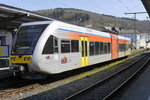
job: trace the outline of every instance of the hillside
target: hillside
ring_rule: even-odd
[[[112,27],[117,26],[115,27],[120,27],[124,29],[134,29],[134,21],[133,19],[125,18],[121,18],[113,16],[94,13],[92,12],[82,10],[70,8],[55,8],[57,9],[53,9],[41,10],[35,11],[35,12],[52,18],[60,20],[65,22],[74,24],[82,26],[84,26],[89,25],[87,26],[92,26],[93,29],[99,29],[101,27],[105,26]],[[146,20],[142,21],[138,20],[136,20],[136,30],[140,32],[141,33],[150,33],[150,21]]]

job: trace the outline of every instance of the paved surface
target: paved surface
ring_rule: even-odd
[[[150,64],[149,66],[141,76],[135,81],[123,95],[119,100],[150,100]]]

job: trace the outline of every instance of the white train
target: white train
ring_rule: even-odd
[[[5,57],[5,56],[9,57],[11,53],[12,41],[12,34],[9,32],[4,30],[0,30],[0,52],[1,50],[0,55],[0,59],[1,57]]]
[[[74,25],[73,25],[58,21],[40,21],[42,22],[37,22],[25,23],[21,25],[19,30],[15,37],[12,51],[11,60],[11,64],[10,69],[17,73],[19,72],[24,73],[33,73],[54,74],[59,73],[87,66],[94,64],[103,62],[121,57],[126,56],[130,54],[130,39],[125,37],[119,36],[116,35],[95,30]]]

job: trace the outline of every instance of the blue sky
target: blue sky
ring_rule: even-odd
[[[123,13],[138,12],[146,12],[145,8],[144,8],[142,3],[141,0],[0,0],[0,3],[9,5],[25,9],[33,11],[33,10],[50,9],[61,7],[62,8],[75,8],[89,11],[94,12],[101,14],[105,14],[120,17],[124,17],[133,18],[133,15],[126,15]],[[142,20],[146,20],[148,16],[148,14],[139,14],[138,16],[137,14],[137,19]]]

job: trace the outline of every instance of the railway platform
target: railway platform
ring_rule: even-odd
[[[132,85],[129,86],[128,89],[124,90],[126,92],[124,93],[123,94],[120,98],[119,100],[150,100],[150,64],[149,67],[135,80]]]

